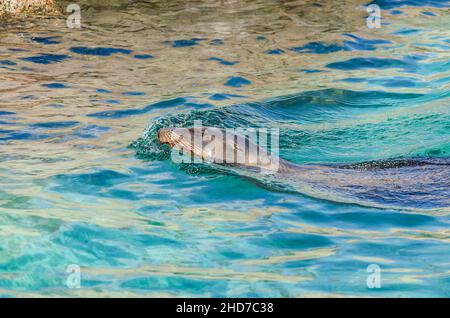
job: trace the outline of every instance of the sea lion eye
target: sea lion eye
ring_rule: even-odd
[[[203,137],[203,142],[208,142],[212,141],[212,135],[208,134],[204,134]]]

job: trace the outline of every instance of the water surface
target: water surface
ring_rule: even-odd
[[[450,296],[450,240],[448,210],[393,209],[340,203],[299,193],[277,191],[238,176],[225,174],[203,167],[181,166],[169,161],[168,150],[156,141],[156,130],[164,125],[187,126],[200,117],[208,124],[223,127],[272,127],[281,129],[280,156],[299,164],[344,164],[381,159],[419,157],[450,158],[449,58],[448,1],[373,1],[382,7],[382,28],[367,29],[365,2],[355,1],[294,3],[262,1],[203,1],[190,6],[179,2],[120,2],[114,7],[100,5],[82,8],[83,29],[70,31],[62,18],[25,21],[2,27],[0,39],[0,295],[7,297],[34,296],[234,296],[283,297],[314,296]],[[382,288],[372,290],[366,286],[367,266],[377,263],[382,271]],[[77,263],[82,269],[82,289],[68,289],[66,267]]]

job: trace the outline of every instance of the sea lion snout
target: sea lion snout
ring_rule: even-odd
[[[188,130],[184,128],[162,128],[157,131],[157,136],[160,142],[164,144],[168,144],[172,147],[181,143],[185,144],[184,143],[185,140],[189,140],[190,134],[189,130]]]
[[[158,138],[161,143],[170,143],[171,139],[171,134],[173,129],[171,128],[162,128],[158,130],[157,135]]]

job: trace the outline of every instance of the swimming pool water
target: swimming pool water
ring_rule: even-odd
[[[21,21],[0,29],[0,295],[6,297],[37,296],[153,296],[278,297],[320,296],[398,296],[403,297],[450,296],[450,238],[448,209],[421,210],[384,208],[341,203],[292,192],[280,191],[238,176],[221,173],[207,167],[177,165],[170,160],[167,149],[156,141],[156,129],[165,126],[191,126],[193,119],[202,119],[205,124],[222,127],[264,127],[280,129],[280,157],[296,163],[350,163],[391,158],[423,157],[450,158],[450,141],[448,1],[372,1],[382,8],[382,26],[378,29],[367,29],[365,1],[346,1],[344,5],[310,2],[292,5],[260,0],[251,2],[201,2],[194,6],[173,0],[169,4],[119,1],[115,10],[100,5],[82,8],[83,29],[68,29],[63,19]],[[368,266],[375,263],[381,270],[381,288],[367,288]],[[81,267],[81,288],[67,288],[68,267],[73,264]]]

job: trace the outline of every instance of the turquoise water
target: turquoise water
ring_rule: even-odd
[[[6,297],[37,296],[185,296],[254,297],[351,296],[450,297],[450,239],[448,206],[433,207],[433,192],[425,194],[433,208],[343,203],[277,187],[205,166],[175,164],[170,160],[169,149],[156,140],[156,130],[166,126],[191,126],[194,119],[202,119],[204,125],[227,127],[263,127],[280,129],[280,157],[299,164],[343,164],[395,158],[431,158],[445,160],[450,157],[449,56],[448,1],[374,1],[382,7],[383,24],[379,30],[366,28],[364,2],[350,1],[345,8],[335,8],[332,4],[276,5],[260,0],[251,5],[231,4],[227,7],[204,4],[195,9],[176,2],[166,7],[144,3],[107,8],[88,8],[83,30],[66,30],[63,20],[29,21],[6,27],[1,31],[0,60],[0,295]],[[72,263],[81,267],[81,288],[67,288],[67,269]],[[381,288],[367,288],[368,266],[375,263],[381,270]]]

